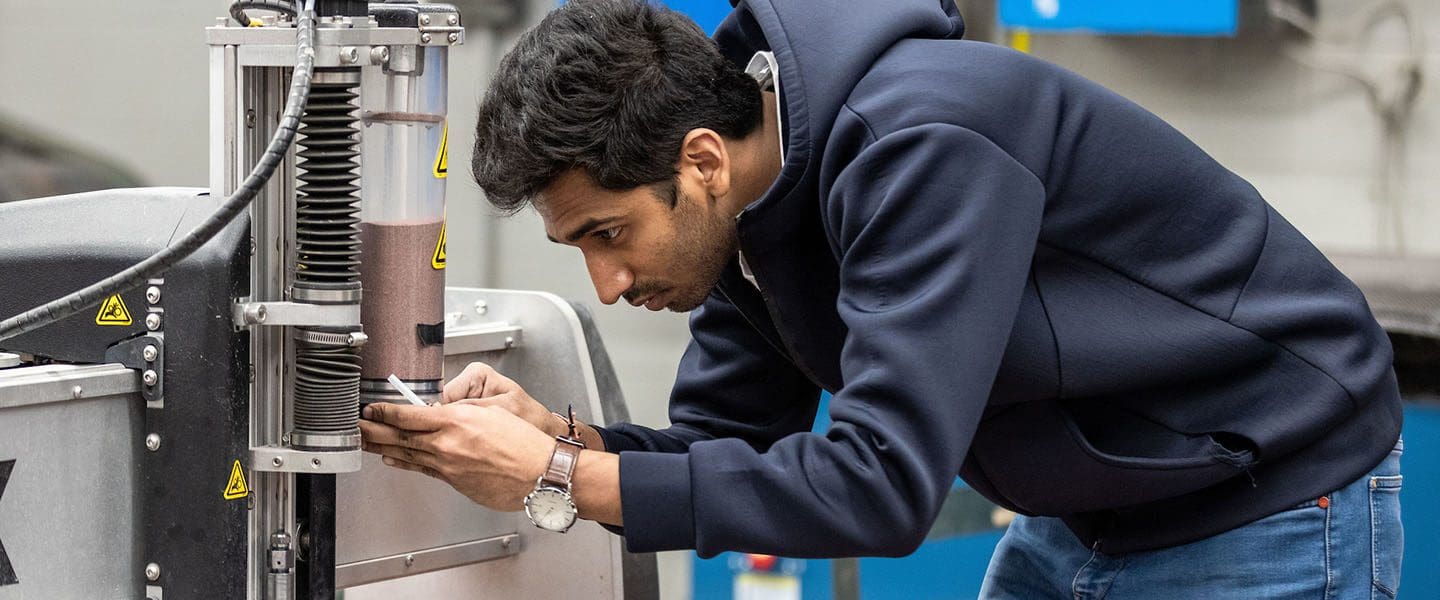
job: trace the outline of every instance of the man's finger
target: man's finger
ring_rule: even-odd
[[[378,402],[365,406],[362,415],[367,420],[385,423],[401,429],[416,431],[436,431],[440,429],[446,424],[446,420],[434,407],[426,406],[403,405],[391,403]]]
[[[439,473],[432,468],[417,464],[404,461],[387,456],[383,458],[383,462],[388,466],[423,474],[444,482],[449,483]]]
[[[431,432],[419,432],[396,428],[383,423],[362,420],[358,423],[364,441],[377,444],[401,446],[418,449],[433,453],[434,448],[433,443],[437,433]]]
[[[448,403],[474,396],[482,396],[490,376],[498,373],[489,365],[479,361],[468,364],[460,374],[445,385],[442,391],[442,403]]]
[[[376,444],[367,442],[362,445],[363,450],[393,459],[415,464],[433,469],[438,466],[437,456],[422,450],[400,446],[384,444]]]

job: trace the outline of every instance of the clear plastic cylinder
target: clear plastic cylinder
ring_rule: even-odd
[[[448,170],[448,135],[446,123],[446,47],[417,47],[416,70],[407,73],[373,69],[363,81],[362,179],[364,194],[361,205],[362,283],[362,323],[369,340],[362,349],[361,402],[404,401],[385,379],[394,373],[426,401],[439,400],[443,363],[443,300],[445,277],[445,193]]]

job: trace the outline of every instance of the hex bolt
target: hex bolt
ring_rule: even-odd
[[[281,467],[284,463],[284,458],[277,456],[272,459],[272,465],[276,467]]]
[[[382,65],[388,62],[389,58],[389,48],[385,46],[378,46],[371,49],[370,54],[370,59],[373,65]]]
[[[162,316],[158,313],[149,313],[145,318],[145,324],[148,330],[153,331],[160,330],[162,323]]]
[[[151,304],[158,304],[162,298],[161,289],[157,286],[149,286],[145,293],[147,301]]]
[[[158,357],[158,348],[153,345],[146,345],[142,351],[142,356],[145,361],[150,362],[154,362]]]
[[[431,34],[427,33],[423,33],[421,36],[421,42],[427,44],[431,42],[432,38]]]
[[[448,41],[453,44],[459,42],[459,37],[458,33],[450,33],[447,37]]]
[[[420,24],[426,26],[430,25],[431,19],[429,15],[421,15],[419,19]]]
[[[452,14],[447,17],[447,24],[453,26],[458,24],[458,15]]]
[[[71,387],[71,395],[73,399],[80,399],[83,395],[83,387],[78,385]]]
[[[154,563],[150,563],[145,566],[144,572],[147,579],[148,580],[153,582],[158,580],[160,576],[160,568],[158,564]]]
[[[148,369],[142,373],[142,380],[146,386],[154,386],[158,381],[158,374],[152,369]]]
[[[147,449],[153,452],[158,450],[161,444],[161,438],[158,434],[153,433],[146,435],[145,442]]]
[[[353,46],[347,46],[341,48],[339,52],[339,58],[342,64],[356,64],[359,60],[359,53],[357,48]]]

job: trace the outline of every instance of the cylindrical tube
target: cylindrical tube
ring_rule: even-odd
[[[445,186],[448,169],[446,117],[446,47],[422,47],[416,71],[376,73],[364,82],[365,124],[362,136],[362,187],[366,190],[361,209],[362,270],[362,323],[369,340],[362,349],[361,403],[405,400],[385,380],[394,373],[426,401],[439,400],[443,365],[445,242]]]

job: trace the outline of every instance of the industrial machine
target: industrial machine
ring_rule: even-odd
[[[584,310],[542,293],[446,288],[447,52],[465,37],[458,12],[449,5],[344,0],[235,2],[231,16],[206,30],[210,53],[210,187],[111,190],[0,204],[0,316],[19,315],[0,323],[0,598],[259,599],[445,597],[654,597],[657,592],[653,557],[626,554],[619,538],[587,523],[562,536],[533,528],[521,513],[493,513],[423,475],[388,468],[361,452],[357,420],[363,403],[403,401],[385,379],[393,373],[425,399],[438,400],[444,377],[479,359],[497,366],[554,409],[573,403],[577,416],[598,424],[625,418],[625,406],[599,338]]]

